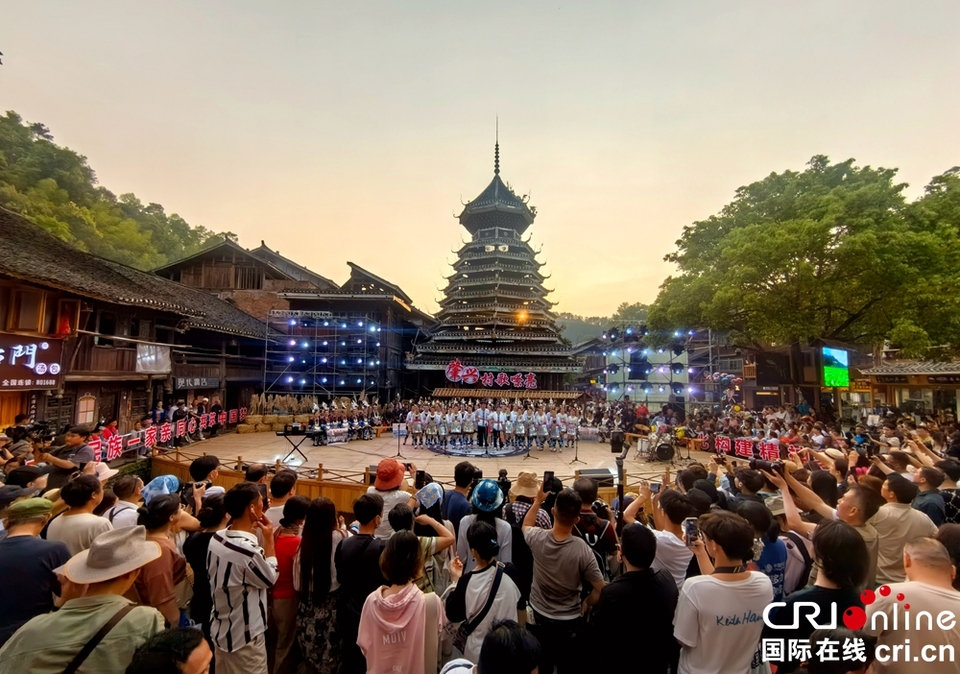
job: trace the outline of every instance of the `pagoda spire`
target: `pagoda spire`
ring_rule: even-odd
[[[495,144],[495,175],[499,175],[500,170],[499,165],[499,153],[498,130],[498,115],[496,119]]]

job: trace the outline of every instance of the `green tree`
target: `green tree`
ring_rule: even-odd
[[[896,170],[854,166],[854,160],[831,164],[825,156],[814,156],[805,171],[776,173],[738,190],[733,201],[714,216],[685,227],[675,252],[665,258],[678,266],[679,273],[666,279],[648,316],[651,330],[666,331],[691,325],[729,331],[739,344],[755,347],[825,338],[866,345],[901,340],[906,354],[921,355],[932,345],[960,344],[960,272],[953,261],[960,252],[958,180],[950,173],[933,180],[924,197],[910,205],[903,196],[904,184],[895,182]]]
[[[231,233],[217,234],[202,227],[192,227],[176,214],[167,214],[159,204],[144,205],[134,194],[125,194],[118,197],[97,183],[96,175],[83,156],[55,144],[50,130],[41,123],[25,123],[17,113],[10,111],[0,118],[0,205],[28,217],[51,233],[83,250],[141,269],[149,269],[191,254],[223,236],[236,237]]]
[[[648,315],[649,305],[637,302],[632,304],[623,301],[618,307],[616,311],[610,320],[617,323],[621,322],[626,323],[637,323],[646,322]]]

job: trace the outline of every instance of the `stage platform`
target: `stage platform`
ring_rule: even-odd
[[[615,457],[607,443],[582,441],[579,445],[579,459],[585,463],[572,463],[575,455],[573,448],[566,448],[561,452],[532,449],[531,455],[537,459],[524,459],[523,455],[493,458],[445,456],[430,449],[403,445],[401,440],[402,461],[413,462],[417,467],[444,481],[452,479],[455,465],[462,460],[468,460],[482,470],[485,477],[497,477],[499,469],[506,468],[511,480],[521,468],[541,473],[545,470],[552,470],[559,476],[569,476],[582,469],[615,468]],[[398,447],[397,439],[387,434],[378,439],[314,447],[309,439],[299,447],[307,457],[306,463],[295,453],[288,463],[292,469],[315,469],[322,463],[325,471],[362,472],[369,466],[377,464],[381,458],[396,455]],[[244,463],[260,462],[270,464],[283,459],[292,447],[287,440],[272,433],[237,434],[233,433],[194,443],[183,448],[184,453],[217,455],[226,464],[235,466],[240,456]],[[659,480],[669,463],[636,460],[634,445],[625,464],[630,483],[639,478]],[[711,455],[701,452],[693,452],[692,457],[706,463]],[[675,463],[674,473],[687,463],[679,458]]]

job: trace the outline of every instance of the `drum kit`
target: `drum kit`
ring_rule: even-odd
[[[675,427],[662,424],[656,431],[651,433],[645,441],[646,445],[644,453],[643,443],[638,443],[637,459],[644,459],[649,462],[669,462],[673,464],[675,459],[681,458],[679,450],[685,445],[687,446],[687,459],[690,459],[689,444],[685,441],[689,436],[689,431],[682,427]]]

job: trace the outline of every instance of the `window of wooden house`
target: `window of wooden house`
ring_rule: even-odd
[[[58,313],[54,335],[67,335],[74,334],[78,328],[80,308],[80,300],[60,299],[58,302]]]
[[[95,344],[101,346],[114,346],[114,341],[102,335],[117,335],[118,321],[117,315],[113,312],[103,311],[98,311],[97,316],[96,332],[99,334],[93,339]]]
[[[235,283],[234,287],[238,289],[250,289],[257,290],[262,289],[263,274],[260,269],[253,267],[235,267]]]
[[[41,320],[43,313],[44,293],[40,291],[16,289],[13,293],[12,311],[8,321],[8,328],[15,331],[39,332],[41,327]]]
[[[91,395],[85,395],[78,400],[77,407],[77,425],[94,423],[96,410],[96,398]]]

